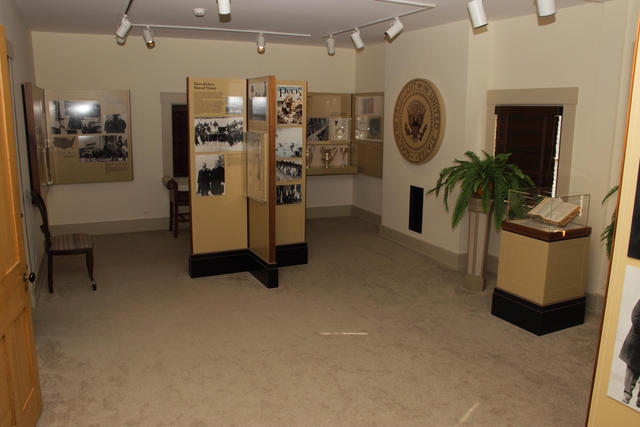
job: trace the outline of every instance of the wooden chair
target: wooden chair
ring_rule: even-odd
[[[91,235],[83,233],[65,234],[51,237],[48,221],[47,209],[43,199],[37,192],[32,191],[30,194],[33,202],[39,209],[42,217],[43,223],[40,227],[45,237],[44,247],[48,258],[48,280],[49,292],[53,294],[53,257],[59,255],[69,255],[86,254],[86,263],[89,275],[94,291],[98,288],[93,276],[93,247]]]
[[[179,191],[177,183],[172,177],[166,176],[162,178],[164,184],[170,192],[170,215],[169,230],[174,232],[174,238],[178,238],[178,223],[190,223],[190,212],[180,211],[180,207],[189,207],[189,191]]]

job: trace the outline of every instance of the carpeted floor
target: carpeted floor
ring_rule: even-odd
[[[461,288],[464,273],[449,270],[404,247],[377,236],[377,227],[352,217],[308,220],[309,265],[280,268],[280,288],[268,290],[247,273],[196,279],[188,277],[189,230],[176,239],[167,231],[95,236],[95,275],[99,290],[92,291],[81,256],[58,260],[54,270],[55,294],[44,291],[33,314],[44,408],[37,427],[178,426],[299,427],[312,426],[436,426],[584,426],[599,329],[599,317],[589,314],[584,325],[538,337],[490,315],[493,278],[487,291],[475,294]]]

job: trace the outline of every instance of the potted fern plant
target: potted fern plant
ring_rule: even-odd
[[[494,217],[496,229],[500,230],[505,211],[505,200],[507,199],[509,190],[533,188],[534,184],[530,178],[522,172],[518,166],[507,161],[511,153],[499,154],[492,156],[483,151],[484,159],[480,158],[477,154],[468,150],[464,155],[470,160],[462,160],[454,159],[455,165],[443,168],[440,172],[435,187],[427,191],[426,196],[435,192],[436,198],[442,190],[445,210],[449,211],[449,197],[456,185],[460,184],[460,192],[453,207],[451,224],[453,229],[457,226],[463,217],[467,209],[469,197],[479,197],[482,201],[482,207],[485,214],[489,214],[492,204],[494,205]]]

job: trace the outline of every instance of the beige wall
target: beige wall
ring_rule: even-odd
[[[430,196],[425,199],[423,233],[419,234],[408,230],[409,191],[411,184],[429,190],[435,183],[440,169],[451,164],[452,158],[462,156],[466,149],[471,149],[466,142],[466,123],[467,95],[469,35],[469,24],[466,20],[451,24],[403,34],[385,49],[385,131],[383,175],[382,225],[454,252],[466,252],[466,223],[454,230],[450,228],[450,218],[443,208],[441,199]],[[442,96],[446,117],[444,140],[436,156],[429,162],[419,165],[410,164],[400,154],[394,141],[392,115],[397,95],[405,84],[413,78],[427,79],[436,85]]]
[[[635,25],[638,8],[637,0],[615,0],[604,3],[591,3],[559,10],[553,23],[541,26],[534,15],[491,23],[486,29],[474,33],[467,21],[404,34],[386,49],[385,62],[386,117],[383,195],[383,225],[418,239],[459,254],[467,252],[467,225],[464,220],[455,231],[450,228],[450,217],[444,210],[441,199],[430,196],[425,199],[423,233],[419,235],[407,229],[409,185],[415,185],[429,189],[435,184],[438,172],[455,158],[462,158],[467,150],[479,151],[488,147],[485,140],[486,90],[570,87],[579,87],[579,95],[571,175],[571,192],[591,194],[590,224],[593,228],[587,289],[590,293],[603,293],[606,279],[606,254],[598,237],[609,220],[611,211],[601,207],[600,202],[610,187],[617,184],[620,165]],[[447,121],[444,139],[438,154],[428,163],[416,166],[403,160],[394,145],[389,112],[402,85],[413,78],[427,78],[437,85],[443,97]],[[493,230],[488,254],[498,257],[499,249],[499,234]]]
[[[387,47],[393,43],[384,42],[373,46],[368,46],[356,55],[355,66],[355,93],[380,92],[384,92],[385,86],[385,52]],[[377,215],[381,215],[382,203],[382,179],[380,178],[361,174],[356,174],[353,178],[353,198],[352,205]]]
[[[125,46],[118,46],[112,36],[105,36],[41,33],[35,32],[33,36],[38,86],[48,89],[129,89],[131,93],[132,129],[132,147],[134,163],[134,182],[64,185],[52,188],[49,206],[52,224],[67,224],[167,217],[168,195],[161,182],[162,171],[161,124],[160,92],[181,92],[186,90],[186,77],[248,78],[274,74],[279,80],[307,80],[311,91],[353,92],[354,86],[354,53],[352,49],[338,49],[335,56],[327,56],[325,47],[311,48],[270,43],[264,55],[257,55],[254,41],[246,43],[156,38],[156,48],[149,50],[137,39],[129,39]],[[318,184],[319,192],[342,195],[343,187],[332,188],[326,180]],[[87,60],[79,61],[79,52],[98,52]],[[308,203],[313,201],[313,193],[309,194]],[[347,193],[350,201],[350,184]]]

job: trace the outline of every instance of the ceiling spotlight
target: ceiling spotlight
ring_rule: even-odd
[[[257,49],[258,53],[264,53],[265,51],[265,37],[263,33],[261,33],[256,37],[257,45]]]
[[[219,13],[221,15],[227,15],[231,13],[230,6],[230,0],[217,0]]]
[[[116,35],[116,40],[119,45],[124,45],[126,41],[126,39],[124,38],[122,38]]]
[[[118,41],[118,38],[124,40],[126,37],[132,26],[131,22],[128,19],[126,14],[124,14],[118,27],[115,33]]]
[[[351,38],[353,42],[356,49],[361,49],[365,46],[360,36],[359,28],[355,28],[353,33],[351,34]]]
[[[155,46],[155,42],[153,38],[153,31],[148,25],[143,31],[143,37],[148,48],[152,48]]]
[[[392,23],[391,22],[390,28],[386,31],[385,32],[385,36],[390,40],[397,36],[402,30],[404,25],[400,22],[399,18],[396,17]]]
[[[335,39],[333,35],[330,35],[327,39],[326,41],[327,49],[329,55],[334,55],[335,53]]]
[[[194,11],[194,15],[197,17],[204,17],[206,12],[206,9],[202,8],[195,8]]]
[[[468,3],[468,9],[471,19],[474,30],[475,29],[482,27],[487,25],[488,23],[482,2],[482,0],[473,0]]]
[[[538,16],[543,17],[552,15],[556,13],[555,0],[536,0],[537,6],[537,10]]]

